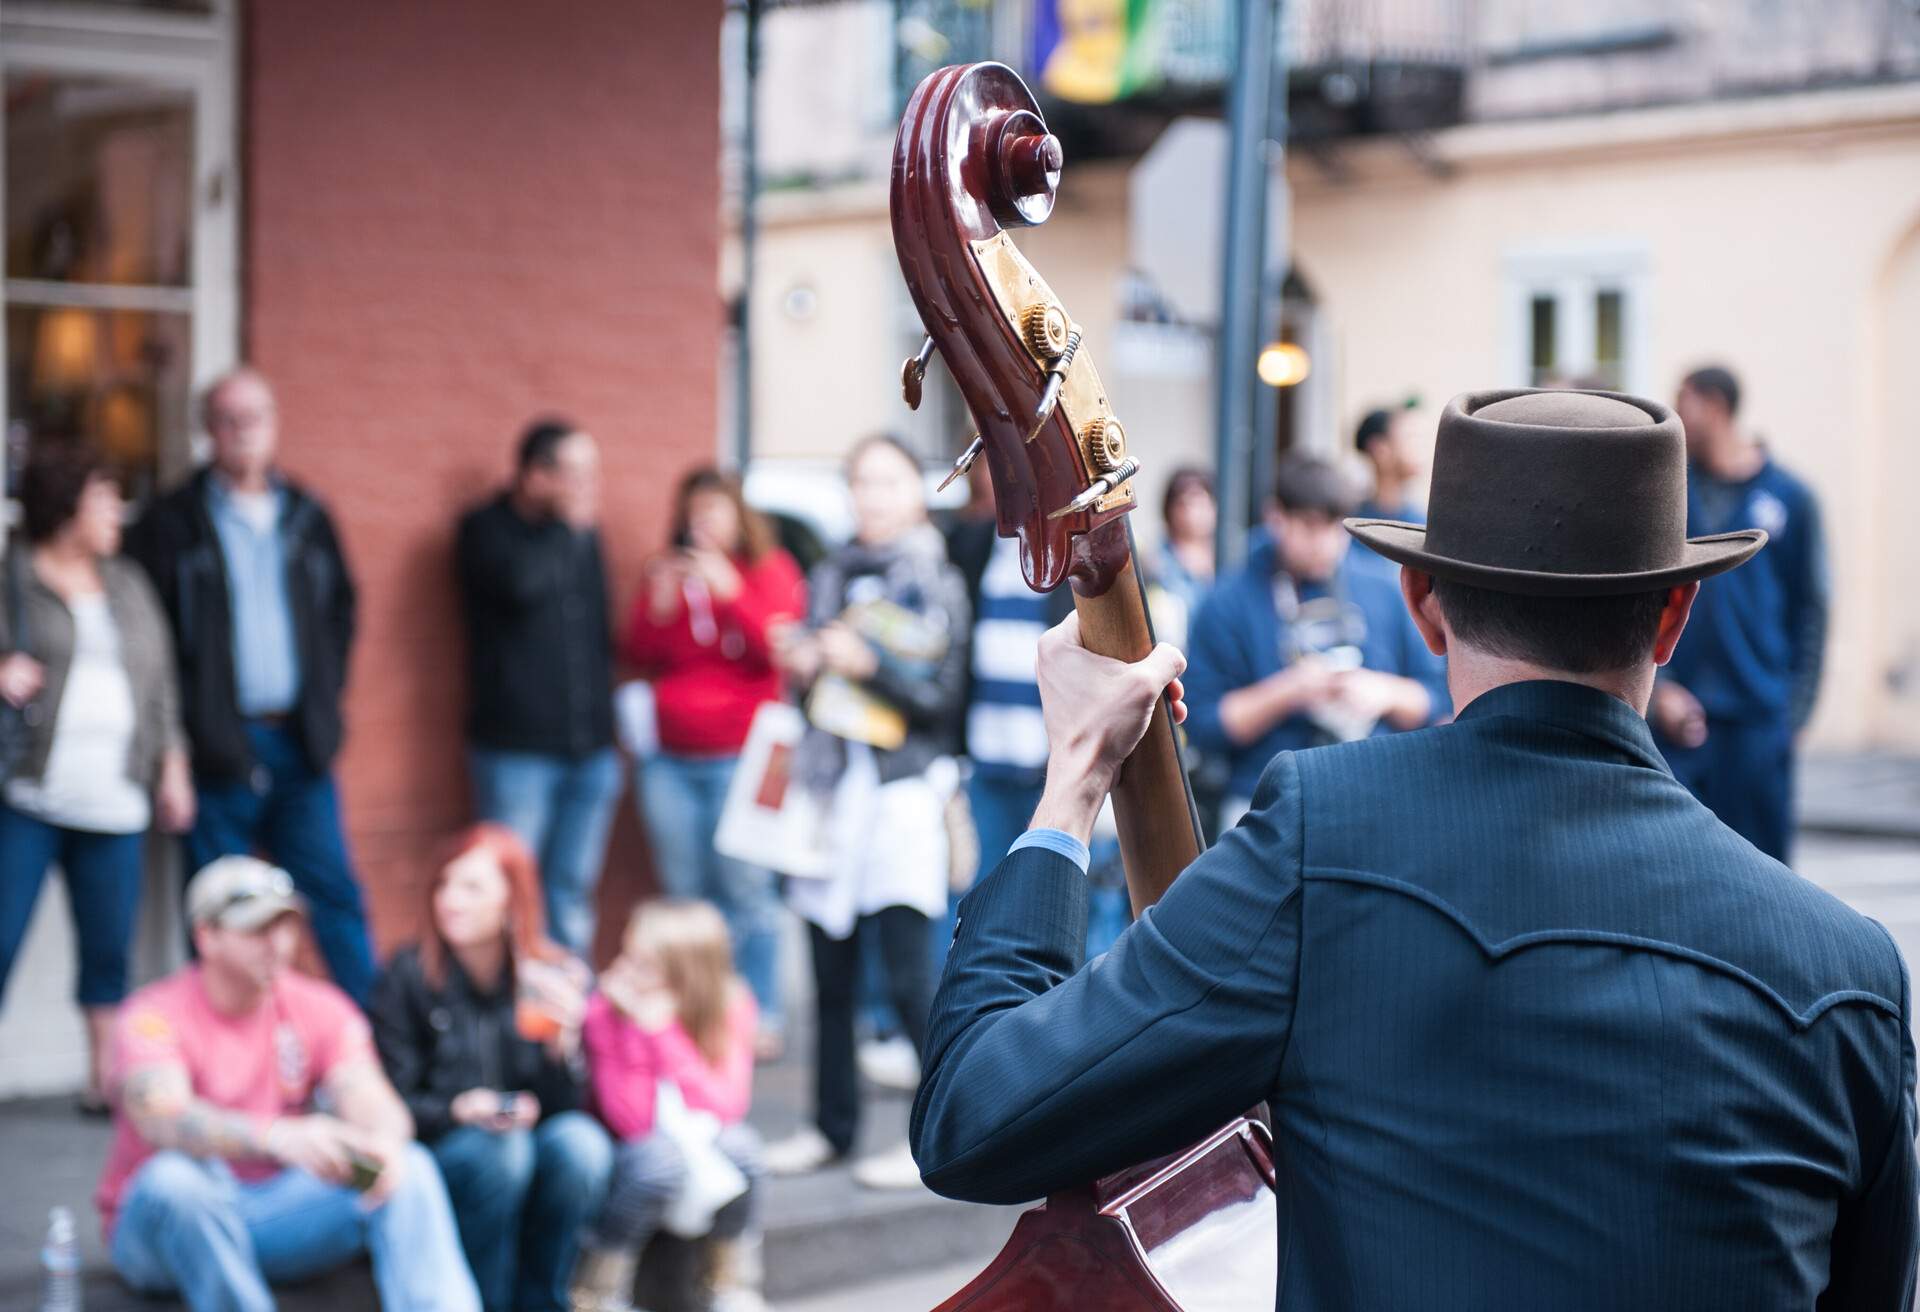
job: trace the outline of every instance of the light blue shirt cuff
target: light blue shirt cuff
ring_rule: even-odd
[[[1014,841],[1009,849],[1009,854],[1027,848],[1041,848],[1065,857],[1073,862],[1084,875],[1088,871],[1090,863],[1090,853],[1086,844],[1073,835],[1061,830],[1049,828],[1040,828],[1026,831]]]

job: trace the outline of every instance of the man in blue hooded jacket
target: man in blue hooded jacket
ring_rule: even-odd
[[[1660,676],[1649,711],[1659,744],[1671,769],[1720,819],[1774,858],[1787,861],[1794,828],[1793,787],[1796,739],[1813,712],[1821,677],[1829,610],[1829,586],[1819,505],[1809,486],[1777,463],[1737,422],[1741,389],[1733,373],[1712,365],[1689,373],[1674,404],[1684,426],[1689,457],[1688,529],[1698,535],[1754,526],[1769,533],[1770,548],[1753,567],[1704,582],[1685,640]]]

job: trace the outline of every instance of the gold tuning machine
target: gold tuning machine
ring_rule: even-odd
[[[1042,362],[1050,362],[1058,358],[1067,348],[1072,326],[1064,310],[1056,303],[1042,302],[1030,306],[1021,317],[1022,333],[1029,348]]]
[[[1083,434],[1086,456],[1093,473],[1097,475],[1109,474],[1120,468],[1127,458],[1125,434],[1119,420],[1108,417],[1094,419],[1087,426]]]

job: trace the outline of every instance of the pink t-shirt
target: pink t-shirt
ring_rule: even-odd
[[[109,1056],[108,1080],[116,1098],[115,1137],[96,1194],[104,1231],[110,1236],[125,1183],[154,1151],[118,1106],[118,1091],[130,1075],[146,1067],[178,1064],[187,1068],[195,1097],[218,1107],[251,1114],[262,1121],[306,1111],[316,1089],[336,1067],[359,1059],[376,1060],[367,1021],[346,995],[330,983],[292,972],[282,974],[260,1006],[246,1016],[227,1016],[215,1010],[207,997],[199,967],[191,966],[135,992],[121,1007]],[[261,1158],[231,1162],[237,1177],[251,1181],[272,1175],[279,1167]]]
[[[595,1104],[606,1126],[623,1142],[642,1138],[652,1132],[657,1081],[670,1078],[678,1085],[687,1108],[711,1112],[725,1125],[744,1119],[750,1103],[753,1069],[753,1039],[757,1025],[757,1010],[751,994],[740,987],[730,1005],[726,1019],[727,1043],[721,1062],[710,1063],[678,1019],[660,1031],[648,1033],[621,1013],[602,993],[596,992],[589,1001],[582,1032]]]

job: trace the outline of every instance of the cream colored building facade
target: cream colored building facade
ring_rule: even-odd
[[[1784,463],[1813,484],[1824,505],[1835,600],[1824,689],[1809,739],[1814,748],[1920,750],[1920,540],[1911,511],[1920,489],[1920,81],[1891,79],[1876,85],[1747,96],[1717,94],[1655,108],[1546,114],[1555,89],[1528,69],[1482,77],[1471,103],[1508,115],[1402,140],[1343,142],[1331,159],[1294,150],[1288,158],[1292,266],[1311,303],[1288,303],[1291,330],[1313,353],[1313,373],[1291,398],[1296,442],[1342,452],[1357,416],[1372,406],[1416,395],[1416,430],[1429,436],[1442,403],[1457,391],[1602,372],[1628,389],[1667,399],[1690,366],[1725,362],[1745,383],[1742,417]],[[754,305],[756,457],[833,459],[860,432],[903,430],[933,459],[966,438],[963,414],[904,410],[893,380],[919,333],[900,289],[879,168],[864,181],[764,197]],[[1176,463],[1212,463],[1211,334],[1121,319],[1128,264],[1130,161],[1069,164],[1053,218],[1017,238],[1078,320],[1145,469],[1138,529],[1151,541],[1162,479]],[[882,160],[890,143],[867,125],[865,147]],[[1579,84],[1596,105],[1619,88]]]

